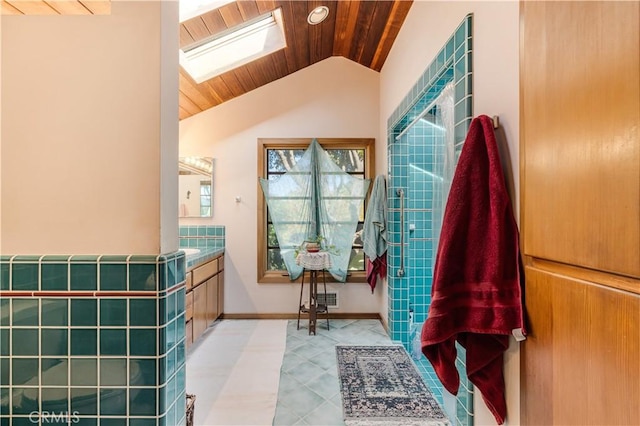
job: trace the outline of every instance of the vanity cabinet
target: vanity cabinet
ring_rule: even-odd
[[[186,343],[188,347],[200,337],[213,322],[221,316],[223,312],[224,290],[224,255],[215,258],[195,266],[187,271],[186,282],[185,312],[186,314]]]

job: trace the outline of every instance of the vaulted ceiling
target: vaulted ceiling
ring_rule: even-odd
[[[110,13],[111,5],[110,0],[15,0],[2,0],[0,4],[2,14],[11,15],[86,15],[93,14],[97,15]]]
[[[301,0],[270,0],[266,1],[240,0],[186,21],[180,25],[180,48],[193,44],[280,7],[282,11],[287,47],[276,52],[198,84],[181,67],[179,106],[180,120],[215,106],[332,56],[342,56],[377,71],[381,69],[412,4],[410,0],[383,1],[363,0],[337,1]],[[308,25],[307,15],[315,8],[322,5],[328,6],[330,12],[326,20],[317,25]]]
[[[342,56],[377,71],[381,69],[414,0],[238,0],[181,23],[179,29],[181,49],[199,42],[281,7],[287,47],[198,84],[181,67],[179,77],[179,118],[183,119],[201,112],[332,56]],[[109,14],[111,10],[111,0],[0,0],[1,14],[25,14],[32,15],[55,14]],[[315,8],[322,5],[329,7],[328,19],[317,25],[308,25],[307,15]]]

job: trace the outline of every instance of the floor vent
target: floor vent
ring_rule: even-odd
[[[321,304],[325,304],[330,308],[337,308],[338,306],[338,293],[336,292],[327,292],[326,295],[326,300],[325,298],[325,294],[319,290],[318,295],[318,303]]]

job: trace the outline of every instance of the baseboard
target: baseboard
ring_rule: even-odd
[[[224,313],[221,319],[297,319],[298,315],[295,313]],[[375,319],[381,321],[384,327],[384,323],[378,313],[329,313],[329,319],[352,319],[356,320],[361,319]],[[306,315],[302,314],[301,319],[307,319]],[[325,315],[320,315],[318,319],[324,319]]]

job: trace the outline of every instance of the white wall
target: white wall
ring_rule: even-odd
[[[121,2],[113,2],[111,16],[2,16],[2,221],[2,253],[37,254],[101,254],[108,253],[153,254],[177,249],[177,88],[177,61],[174,53],[178,47],[177,2]]]
[[[2,235],[2,208],[2,186],[1,182],[2,172],[2,117],[2,101],[1,103],[2,95],[2,68],[1,64],[2,50],[1,36],[2,32],[2,20],[0,17],[0,254],[4,253],[2,245],[3,238]]]
[[[519,189],[518,171],[519,159],[518,145],[519,113],[518,57],[519,29],[519,4],[515,1],[477,1],[473,2],[453,1],[415,1],[380,74],[380,135],[387,135],[387,119],[443,45],[467,14],[473,13],[473,84],[474,114],[499,115],[501,126],[507,141],[508,154],[513,172],[513,181],[510,186],[515,192],[516,219],[518,219]],[[507,396],[508,424],[519,424],[519,350],[516,343],[506,354],[505,369]],[[486,408],[478,393],[475,399],[475,425],[495,424],[493,417]],[[386,170],[386,141],[382,137],[377,142],[377,170]],[[387,306],[383,303],[381,309],[386,318]]]
[[[213,224],[226,226],[225,289],[225,313],[296,313],[299,294],[299,284],[257,284],[257,199],[259,192],[257,173],[257,138],[292,137],[377,137],[379,129],[379,74],[344,58],[332,57],[180,122],[180,156],[206,156],[215,157],[213,219],[180,219],[180,224]],[[335,312],[378,312],[381,296],[378,290],[372,295],[366,282],[329,286],[339,290],[339,308]],[[236,195],[241,197],[241,203],[234,202]]]

